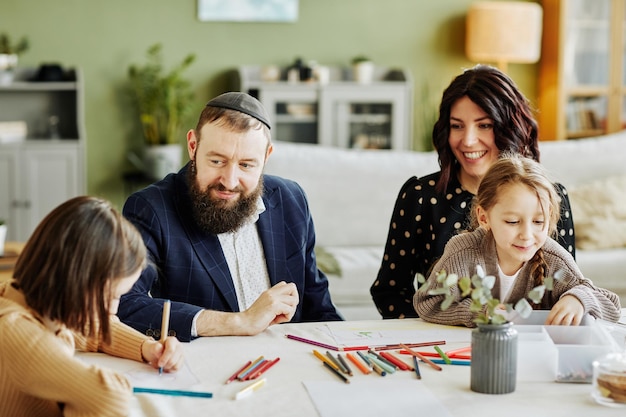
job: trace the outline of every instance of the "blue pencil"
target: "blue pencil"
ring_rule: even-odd
[[[468,366],[472,365],[470,361],[456,360],[452,360],[448,363],[441,359],[430,359],[433,363],[440,364],[457,365]]]
[[[133,390],[134,393],[145,393],[175,396],[199,397],[206,398],[211,398],[213,393],[207,392],[190,391],[178,390],[160,389],[152,388],[148,388],[134,387]]]
[[[417,379],[421,379],[421,376],[419,366],[419,362],[417,358],[418,357],[413,356],[414,369],[416,374]]]

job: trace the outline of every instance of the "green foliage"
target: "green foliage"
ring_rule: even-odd
[[[371,60],[370,58],[364,55],[358,55],[354,57],[353,57],[351,61],[351,62],[353,65],[364,62],[370,62]]]
[[[144,137],[147,144],[152,145],[174,143],[178,142],[180,131],[184,122],[184,117],[189,113],[194,98],[189,81],[183,77],[183,73],[195,60],[195,54],[187,55],[184,60],[168,72],[164,70],[162,63],[162,44],[154,44],[147,50],[147,63],[142,66],[131,65],[128,70],[131,94],[138,113]]]
[[[9,35],[3,32],[0,36],[0,54],[13,54],[17,55],[21,54],[25,52],[29,49],[29,42],[26,37],[22,37],[17,43],[13,43]]]
[[[491,275],[486,275],[482,267],[478,264],[476,273],[471,277],[464,277],[460,278],[455,274],[447,274],[445,270],[440,271],[436,277],[438,287],[428,290],[426,285],[422,285],[427,281],[422,274],[417,274],[417,280],[421,286],[420,291],[428,291],[428,295],[445,295],[440,308],[445,312],[456,299],[452,292],[452,288],[458,287],[462,298],[471,297],[470,312],[478,313],[474,322],[478,324],[501,324],[507,322],[506,318],[496,310],[500,307],[504,307],[508,313],[514,310],[523,318],[527,318],[532,311],[532,305],[524,298],[520,299],[514,306],[507,304],[502,304],[499,299],[492,297],[492,290],[496,281],[495,277]],[[554,279],[560,279],[562,272],[557,270],[554,277],[548,277],[544,280],[544,284],[533,288],[528,294],[528,298],[534,303],[540,303],[546,290],[551,291],[553,287]]]

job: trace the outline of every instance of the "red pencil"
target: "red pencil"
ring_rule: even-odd
[[[250,365],[253,362],[249,361],[247,362],[231,376],[226,380],[225,384],[228,384],[234,381],[240,373]]]
[[[388,352],[383,351],[379,353],[383,358],[384,358],[395,365],[400,369],[404,371],[413,370],[413,368],[409,366],[405,363],[390,353]]]
[[[247,375],[245,379],[249,379],[249,380],[258,378],[258,377],[264,373],[272,366],[280,360],[280,358],[278,357],[270,361],[268,361],[261,365],[258,370],[254,371],[248,376]]]

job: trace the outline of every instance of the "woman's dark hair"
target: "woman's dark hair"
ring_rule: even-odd
[[[477,105],[493,120],[495,143],[499,150],[519,154],[533,159],[539,162],[540,156],[538,144],[538,128],[528,101],[509,77],[498,69],[487,65],[478,65],[457,76],[446,89],[443,94],[439,111],[439,117],[433,128],[433,144],[438,153],[441,170],[441,175],[436,186],[437,191],[443,193],[455,171],[455,158],[449,143],[451,107],[460,99],[466,96]]]
[[[138,230],[106,201],[95,197],[81,196],[66,201],[50,212],[37,227],[27,242],[16,264],[14,277],[23,293],[28,306],[42,316],[62,323],[71,329],[91,337],[99,337],[106,343],[110,343],[109,312],[109,302],[112,296],[112,285],[116,279],[128,277],[146,265],[146,248]]]

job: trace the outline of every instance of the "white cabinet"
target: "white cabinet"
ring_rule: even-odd
[[[352,81],[350,68],[330,67],[330,79],[328,83],[320,83],[315,81],[297,82],[287,82],[284,74],[280,81],[265,81],[261,80],[262,68],[257,66],[245,66],[238,69],[239,89],[256,97],[263,103],[269,115],[272,126],[272,136],[275,140],[353,148],[410,149],[412,142],[412,80],[406,71],[377,67],[373,82],[365,84]]]
[[[25,121],[28,127],[28,133],[26,139],[0,144],[0,217],[8,223],[8,240],[26,241],[39,222],[55,207],[67,199],[85,193],[84,139],[84,127],[82,117],[82,95],[79,79],[59,82],[30,82],[33,72],[25,69],[12,84],[0,86],[0,122]],[[51,117],[59,123],[49,124]]]
[[[3,197],[0,206],[0,216],[8,220],[8,240],[24,241],[28,238],[39,222],[55,207],[67,199],[80,194],[84,188],[82,172],[81,151],[75,144],[39,144],[29,143],[24,146],[8,146],[0,147],[0,193]]]

